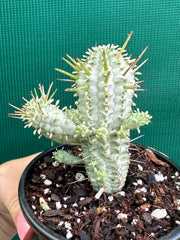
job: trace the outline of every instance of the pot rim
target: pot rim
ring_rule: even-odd
[[[36,233],[39,233],[44,237],[51,240],[68,240],[64,237],[56,233],[43,224],[34,214],[27,201],[26,198],[24,189],[29,170],[30,170],[35,163],[36,162],[41,160],[46,155],[51,155],[54,150],[64,148],[69,148],[73,147],[73,146],[65,144],[61,144],[57,146],[49,149],[41,153],[34,158],[27,166],[23,172],[19,183],[18,194],[20,206],[22,211],[25,218],[32,228]],[[160,152],[153,148],[139,144],[135,144],[136,146],[152,150],[156,155],[158,157],[162,159],[166,162],[168,163],[178,171],[180,171],[180,166],[179,166],[174,162],[166,155],[164,153]],[[180,239],[180,226],[178,226],[165,236],[164,236],[158,239],[160,240],[176,240]]]

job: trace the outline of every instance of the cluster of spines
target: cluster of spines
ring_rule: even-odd
[[[142,74],[136,71],[145,64],[148,60],[149,59],[144,60],[139,66],[136,65],[141,58],[145,52],[147,50],[148,46],[145,48],[137,58],[132,60],[131,57],[126,55],[128,54],[124,54],[125,48],[131,37],[133,32],[131,32],[125,42],[121,49],[119,46],[111,45],[110,44],[106,45],[106,47],[112,50],[112,49],[116,49],[119,51],[116,57],[117,61],[123,54],[124,59],[126,59],[129,66],[128,67],[123,73],[122,75],[125,76],[128,72],[129,70],[133,70],[134,74]],[[70,56],[67,53],[66,55],[69,59],[69,60],[62,58],[65,62],[71,66],[75,71],[75,74],[70,73],[61,69],[56,68],[55,70],[56,70],[65,75],[66,75],[72,79],[57,79],[59,80],[73,82],[75,83],[79,78],[76,74],[83,70],[84,70],[87,75],[90,76],[90,70],[86,66],[84,63],[85,60],[81,60],[78,58],[74,59]],[[83,55],[84,59],[88,58],[87,57],[92,55],[92,53],[97,51],[98,49],[98,45],[97,47],[93,47],[86,52],[86,55]],[[105,51],[103,51],[104,65],[104,70],[107,71],[107,77],[105,80],[107,83],[108,77],[110,73],[107,68],[107,60],[105,55]],[[83,89],[81,88],[69,88],[65,90],[68,91],[77,91]],[[95,64],[93,60],[90,61],[90,63]],[[83,86],[83,88],[89,87],[87,86]],[[136,88],[135,86],[135,90],[137,90]]]

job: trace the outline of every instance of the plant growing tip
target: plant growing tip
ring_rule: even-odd
[[[128,150],[130,142],[130,129],[136,129],[139,131],[140,127],[150,122],[151,116],[146,112],[140,112],[138,109],[133,111],[132,106],[134,107],[133,96],[136,96],[136,91],[144,91],[147,89],[139,89],[139,84],[144,81],[139,81],[135,75],[137,71],[148,59],[147,59],[138,66],[135,66],[147,49],[147,46],[133,62],[124,52],[125,48],[131,37],[133,32],[131,32],[125,42],[122,48],[110,44],[94,47],[87,52],[83,59],[76,58],[75,60],[67,54],[68,60],[64,58],[62,59],[76,71],[72,73],[56,68],[57,71],[71,78],[72,79],[59,79],[73,83],[72,88],[67,88],[66,92],[76,92],[74,96],[79,97],[76,102],[77,108],[67,108],[59,109],[59,102],[53,103],[53,97],[56,91],[56,89],[50,97],[51,84],[46,94],[43,86],[39,84],[40,97],[34,90],[35,94],[31,93],[32,98],[30,101],[26,100],[22,109],[12,106],[17,110],[11,116],[19,118],[25,121],[27,127],[35,127],[35,132],[48,138],[55,142],[73,144],[81,144],[83,152],[82,159],[76,157],[71,154],[58,151],[54,153],[55,159],[66,164],[75,164],[84,163],[88,177],[91,182],[93,188],[97,191],[100,189],[108,193],[120,192],[125,183],[130,161],[129,151]]]

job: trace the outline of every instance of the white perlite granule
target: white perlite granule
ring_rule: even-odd
[[[60,221],[58,225],[58,226],[62,226],[64,223],[64,221]]]
[[[127,214],[119,213],[117,216],[117,217],[119,220],[122,219],[127,219]]]
[[[63,197],[63,200],[66,201],[71,198],[71,196],[70,196]]]
[[[71,224],[72,223],[67,222],[63,223],[65,224],[65,228],[71,230],[72,229]]]
[[[123,191],[119,191],[121,192],[116,193],[116,196],[120,195],[121,196],[125,196],[125,192]]]
[[[152,211],[151,216],[151,217],[159,219],[165,218],[167,216],[167,212],[166,209],[156,209]]]
[[[167,176],[164,177],[162,173],[161,172],[157,172],[159,173],[154,175],[155,179],[157,182],[161,182],[165,180],[167,180]]]
[[[45,188],[44,191],[44,193],[45,195],[51,193],[51,190],[49,188]]]
[[[141,179],[140,179],[136,182],[140,185],[144,184],[143,183]]]
[[[110,202],[114,200],[112,199],[114,199],[112,195],[108,196],[108,199]]]
[[[76,207],[78,207],[78,205],[79,204],[75,203],[71,206]]]
[[[32,196],[32,197],[33,202],[36,198],[36,196]]]
[[[77,223],[80,223],[81,221],[81,219],[79,218],[77,218]]]
[[[118,193],[122,196],[125,196],[125,192],[123,191],[122,191]]]
[[[55,167],[58,167],[59,166],[59,162],[55,161],[53,163],[52,161],[52,165]]]
[[[60,202],[56,202],[56,208],[57,210],[61,209],[62,205]]]
[[[148,190],[144,187],[136,189],[135,193],[139,193],[143,192],[146,193],[147,191]]]
[[[70,230],[67,230],[66,238],[69,239],[73,237],[73,236]]]
[[[44,180],[45,178],[46,180],[46,175],[44,174],[40,174],[40,178]]]
[[[36,210],[36,206],[34,205],[31,206],[33,210]]]
[[[143,171],[143,168],[140,164],[136,165],[138,166],[139,171]]]
[[[48,179],[47,178],[44,182],[44,183],[46,186],[50,186],[52,183],[52,181]]]
[[[115,211],[117,214],[120,213],[120,210],[115,210]]]
[[[131,223],[131,225],[135,226],[137,224],[138,220],[139,219],[133,219]]]

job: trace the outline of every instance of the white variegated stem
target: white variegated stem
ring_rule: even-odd
[[[129,144],[129,138],[127,137],[121,139],[114,136],[110,141],[98,141],[88,145],[88,147],[83,145],[83,157],[85,158],[88,154],[91,156],[84,161],[87,173],[91,183],[94,189],[97,190],[103,187],[106,190],[104,191],[109,193],[121,191],[125,183],[128,171],[129,163],[130,163],[129,156],[128,148]]]

